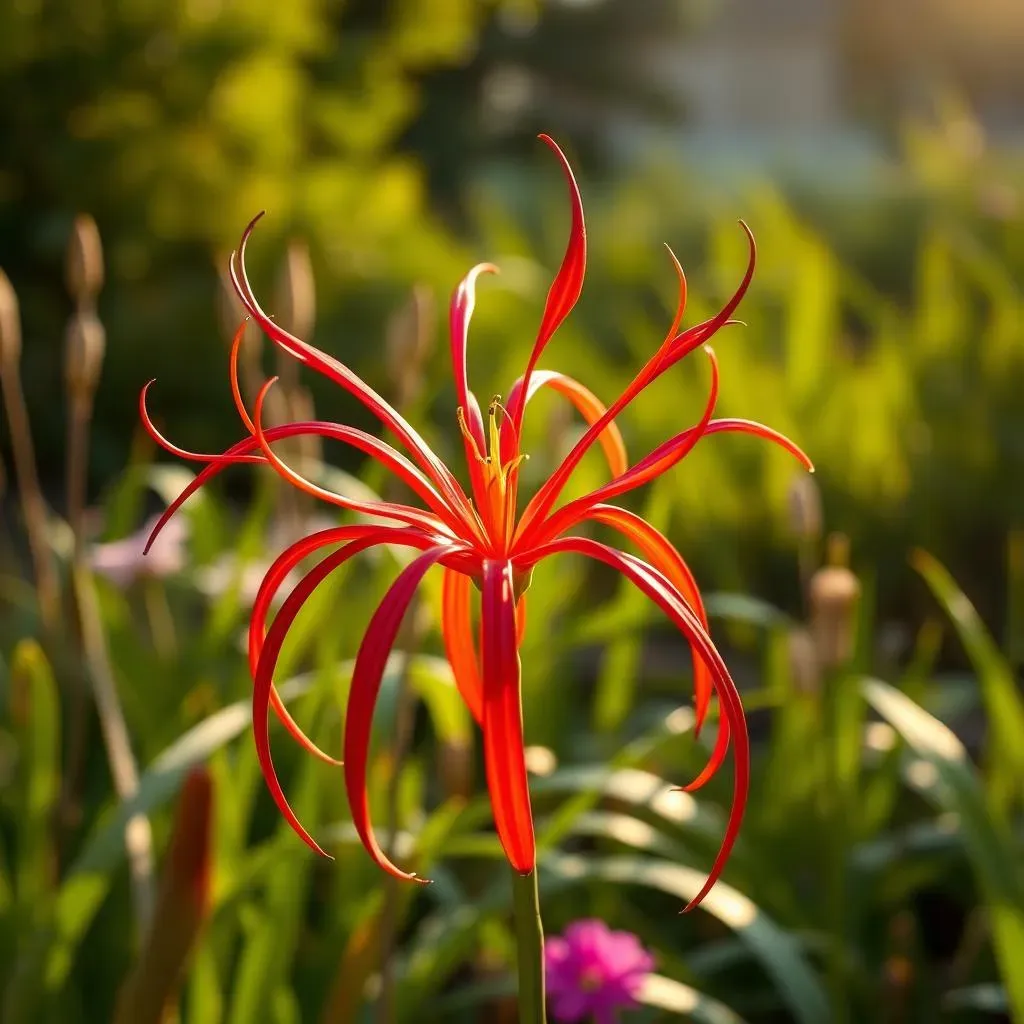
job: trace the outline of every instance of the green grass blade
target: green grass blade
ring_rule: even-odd
[[[918,550],[913,557],[912,562],[949,616],[976,670],[992,736],[992,746],[988,766],[995,805],[1005,811],[1010,801],[1024,792],[1024,703],[1009,665],[1005,661],[974,607],[944,567],[929,554]]]
[[[638,998],[642,1004],[665,1011],[698,1024],[744,1024],[743,1019],[724,1004],[687,985],[654,973],[646,978]]]
[[[60,715],[59,698],[53,672],[43,650],[35,640],[27,639],[19,643],[13,653],[11,669],[11,708],[16,740],[20,749],[17,850],[14,872],[14,890],[21,928],[31,927],[48,905],[56,889],[56,853],[52,844],[52,829],[60,785]]]
[[[914,753],[934,768],[939,783],[928,791],[944,810],[956,813],[959,817],[962,836],[989,914],[996,957],[1001,969],[1014,1019],[1024,1020],[1024,976],[1019,969],[1024,960],[1024,880],[1021,869],[1021,857],[1011,834],[1002,821],[990,813],[979,779],[962,744],[950,729],[893,687],[872,678],[862,683],[865,695],[875,710],[897,730]]]

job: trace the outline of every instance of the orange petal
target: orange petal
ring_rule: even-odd
[[[482,589],[483,659],[483,724],[485,763],[496,830],[507,857],[514,869],[524,874],[533,870],[536,863],[536,848],[525,761],[520,683],[520,666],[516,644],[515,602],[512,565],[506,562],[486,561],[483,567]]]
[[[442,633],[446,652],[459,692],[476,721],[482,724],[483,714],[483,695],[478,655],[473,642],[473,630],[471,608],[472,587],[470,577],[446,568],[444,575],[442,601]]]

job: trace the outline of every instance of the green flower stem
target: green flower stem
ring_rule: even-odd
[[[519,1024],[546,1024],[546,1014],[543,957],[543,932],[540,911],[536,868],[528,874],[524,875],[512,870],[513,905],[518,959]]]

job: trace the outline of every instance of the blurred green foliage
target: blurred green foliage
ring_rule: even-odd
[[[565,235],[567,211],[556,167],[523,140],[536,128],[557,134],[575,160],[589,216],[591,270],[583,300],[544,358],[610,397],[658,344],[670,318],[675,278],[659,244],[670,241],[691,275],[689,323],[718,309],[743,273],[742,216],[759,238],[759,274],[740,312],[747,325],[719,336],[723,414],[753,417],[791,434],[816,460],[828,526],[851,536],[865,591],[852,659],[824,674],[801,663],[803,592],[786,518],[794,467],[784,455],[741,439],[710,438],[642,502],[718,592],[709,603],[753,715],[756,790],[735,860],[701,913],[680,920],[674,911],[701,880],[719,839],[730,786],[718,779],[694,800],[669,788],[698,770],[707,751],[692,739],[680,650],[633,595],[569,562],[535,579],[524,659],[527,738],[549,751],[535,780],[548,930],[588,913],[637,931],[658,951],[660,977],[637,1021],[686,1014],[699,1021],[1024,1020],[1017,964],[1024,962],[1019,667],[1024,657],[1024,487],[1022,167],[984,139],[965,111],[906,131],[893,164],[855,193],[825,183],[716,185],[662,152],[611,153],[606,123],[551,102],[502,125],[485,98],[511,62],[555,93],[568,80],[602,112],[609,91],[647,113],[674,115],[614,43],[686,28],[665,5],[607,0],[597,13],[521,0],[355,2],[16,0],[0,7],[0,262],[17,287],[26,332],[23,371],[45,485],[58,508],[64,444],[60,341],[70,306],[61,284],[62,245],[75,212],[91,211],[104,235],[108,279],[99,304],[109,341],[93,426],[92,490],[109,538],[133,531],[154,491],[166,503],[184,477],[133,445],[138,387],[154,376],[153,406],[174,441],[212,450],[238,438],[216,308],[225,255],[255,211],[269,209],[250,247],[257,290],[273,310],[276,270],[289,237],[309,242],[318,291],[314,340],[387,391],[389,321],[415,282],[444,298],[475,259],[498,261],[504,273],[481,284],[469,360],[477,393],[504,391],[521,369]],[[205,929],[187,914],[176,935],[190,964],[176,1001],[183,1021],[382,1021],[469,1021],[507,1010],[513,954],[504,879],[468,721],[442,658],[432,589],[420,609],[423,645],[396,658],[383,693],[370,783],[375,810],[394,799],[396,856],[436,879],[429,889],[389,889],[354,839],[336,775],[274,738],[288,794],[337,863],[317,864],[272,812],[247,735],[249,683],[237,638],[245,620],[245,566],[262,561],[283,508],[276,491],[239,473],[237,484],[191,502],[185,570],[117,587],[69,582],[67,526],[53,515],[47,536],[61,563],[66,619],[55,635],[41,628],[17,530],[4,543],[0,598],[0,1007],[4,1021],[107,1021],[150,973],[154,935],[139,907],[139,875],[170,893],[192,891],[185,864],[213,866]],[[282,665],[283,690],[303,724],[330,750],[338,734],[351,656],[370,608],[398,567],[388,558],[354,564],[305,611]],[[697,416],[708,384],[704,365],[686,362],[622,419],[634,459]],[[120,800],[106,758],[108,718],[92,709],[86,677],[106,662],[142,777],[136,795]],[[446,456],[460,451],[443,344],[409,413]],[[551,468],[578,427],[542,396],[529,423],[527,482]],[[170,805],[196,764],[214,795],[209,836],[184,797],[172,831]],[[418,708],[406,757],[393,750],[403,678]],[[125,854],[125,823],[151,818],[153,864]],[[308,381],[324,418],[364,421],[346,398]],[[91,656],[83,656],[75,617],[92,593],[98,615]],[[344,486],[381,487],[375,472],[330,451],[351,473]],[[609,60],[562,61],[579,33]],[[800,561],[820,555],[818,534],[800,540]],[[575,486],[596,484],[600,467],[587,460]]]
[[[1020,876],[1023,775],[1013,725],[1024,718],[1024,702],[998,645],[942,565],[919,553],[915,563],[937,602],[905,669],[892,673],[875,623],[876,593],[867,573],[860,601],[839,609],[840,648],[821,645],[822,598],[812,579],[808,624],[754,598],[720,592],[707,598],[715,632],[743,686],[754,737],[753,791],[745,826],[725,876],[696,913],[680,918],[676,909],[699,888],[719,842],[732,780],[718,777],[694,797],[672,788],[698,772],[715,733],[694,742],[681,645],[653,610],[572,559],[537,571],[530,593],[530,623],[523,649],[525,717],[538,825],[543,914],[550,933],[586,914],[638,932],[659,959],[638,1020],[854,1022],[898,1013],[908,1021],[1024,1020],[1024,995],[1015,966],[1024,954],[1024,877]],[[4,640],[0,733],[0,943],[0,990],[6,1022],[108,1020],[115,1004],[150,978],[162,1000],[172,975],[146,963],[154,942],[133,918],[124,842],[127,822],[150,816],[162,888],[180,897],[159,903],[153,934],[187,954],[187,968],[166,1009],[186,1021],[363,1021],[387,1011],[398,1021],[470,1022],[509,1010],[514,948],[504,859],[494,835],[474,731],[440,651],[436,587],[428,582],[418,614],[419,647],[394,654],[379,702],[369,777],[374,815],[399,860],[434,879],[432,886],[391,885],[372,864],[353,834],[336,769],[302,755],[274,728],[275,760],[297,812],[337,860],[319,863],[277,816],[261,782],[249,731],[249,681],[238,641],[249,607],[233,586],[204,597],[209,562],[227,554],[236,572],[264,557],[274,501],[259,500],[241,525],[209,495],[187,506],[192,556],[181,573],[137,578],[124,589],[96,580],[102,629],[135,752],[144,767],[135,797],[120,804],[109,796],[103,745],[93,741],[70,816],[61,794],[63,729],[97,736],[94,720],[67,718],[73,674],[64,641]],[[313,596],[286,647],[280,679],[283,696],[311,736],[331,750],[344,712],[352,654],[369,613],[400,566],[389,552],[352,565]],[[128,507],[147,485],[169,494],[188,474],[138,466],[121,478],[114,507]],[[948,673],[935,667],[947,621],[972,659],[970,673]],[[199,931],[182,902],[191,891],[182,865],[206,866],[210,879]],[[395,740],[403,686],[413,697],[412,733],[399,758]],[[657,521],[667,494],[658,490],[647,513]],[[167,806],[181,801],[171,839]]]
[[[518,372],[561,249],[566,215],[557,176],[538,145],[528,153],[518,141],[526,127],[560,129],[578,165],[591,221],[591,271],[583,302],[546,357],[607,395],[656,346],[669,316],[673,276],[659,244],[671,242],[690,273],[693,315],[705,315],[727,295],[741,274],[743,242],[734,220],[746,218],[759,239],[759,274],[741,312],[749,328],[722,337],[723,408],[786,429],[809,450],[819,467],[831,519],[885,567],[899,565],[911,542],[931,546],[977,592],[987,618],[1001,613],[997,576],[1006,530],[1020,521],[1024,425],[1014,383],[1021,378],[1021,167],[986,143],[967,113],[952,108],[936,127],[907,130],[899,163],[855,192],[824,183],[720,189],[653,150],[611,165],[596,158],[602,125],[552,105],[545,125],[531,107],[501,133],[487,116],[488,76],[512,66],[558,93],[552,54],[582,25],[597,53],[614,41],[685,31],[685,24],[642,6],[601,5],[601,18],[570,8],[447,0],[337,6],[316,0],[282,8],[242,2],[149,4],[139,1],[115,6],[16,3],[1,14],[0,87],[17,100],[0,109],[0,134],[11,140],[0,176],[0,259],[20,294],[27,340],[24,373],[45,479],[57,480],[65,432],[53,403],[67,300],[59,282],[60,246],[76,209],[95,214],[105,241],[109,274],[99,307],[108,333],[108,352],[96,417],[91,487],[95,494],[127,455],[138,387],[155,376],[154,406],[181,443],[204,449],[227,446],[237,435],[224,383],[216,294],[227,251],[255,211],[269,209],[251,248],[256,287],[274,309],[274,271],[288,237],[308,241],[319,291],[315,341],[378,382],[383,375],[386,321],[415,281],[444,298],[475,258],[495,260],[506,272],[482,291],[472,344],[473,370],[482,390],[503,391]],[[785,457],[724,438],[700,447],[672,484],[700,569],[733,586],[751,582],[787,605],[764,538],[781,538],[790,468]],[[631,412],[624,425],[634,454],[650,448],[698,410],[705,381],[685,367]],[[436,361],[431,418],[450,451],[459,448],[444,360]],[[607,61],[604,79],[579,79],[587,109],[601,110],[601,87],[630,77],[618,62]],[[320,412],[341,419],[362,413],[314,381]],[[643,110],[660,110],[636,75],[631,101]]]

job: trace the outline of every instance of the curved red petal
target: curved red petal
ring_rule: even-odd
[[[254,675],[253,702],[253,731],[259,764],[267,786],[279,810],[293,829],[312,850],[323,855],[327,855],[298,820],[285,795],[276,774],[270,750],[268,713],[272,698],[274,670],[289,629],[305,603],[320,584],[334,571],[358,553],[380,544],[396,542],[392,531],[379,527],[377,532],[367,534],[346,544],[343,548],[329,555],[301,579],[293,589],[276,615],[263,643]]]
[[[514,869],[524,874],[533,870],[536,864],[536,848],[525,761],[520,684],[520,668],[516,639],[515,600],[512,565],[506,562],[486,561],[483,566],[482,587],[483,687],[483,727],[485,762],[496,830],[507,857]]]
[[[261,389],[255,402],[253,419],[255,428],[254,435],[270,465],[283,479],[310,496],[347,510],[391,518],[425,529],[446,533],[450,530],[438,517],[428,512],[408,506],[384,501],[364,501],[344,496],[317,485],[300,474],[281,459],[273,450],[262,425],[262,412],[266,395],[278,378],[271,378]]]
[[[648,386],[676,362],[687,354],[706,342],[721,328],[731,322],[730,317],[747,291],[753,275],[756,261],[756,249],[752,233],[745,223],[740,221],[750,246],[747,268],[739,286],[720,312],[710,319],[666,340],[602,417],[587,430],[556,470],[529,502],[521,518],[516,541],[521,541],[533,527],[535,523],[548,515],[576,467],[604,429]],[[677,320],[673,321],[674,327],[682,313],[677,307]],[[681,294],[681,305],[685,300],[685,294]],[[674,256],[669,249],[674,263],[678,266]],[[685,288],[682,278],[680,288]]]
[[[678,788],[682,791],[691,793],[698,790],[710,781],[724,762],[728,750],[730,738],[729,720],[724,715],[720,720],[715,745],[707,762],[699,774],[690,783]]]
[[[462,526],[422,474],[400,453],[379,439],[358,429],[328,422],[311,421],[289,424],[264,430],[263,435],[267,442],[312,434],[343,442],[369,455],[409,485],[437,513],[437,518],[427,522],[423,517],[427,514],[422,509],[382,502],[369,509],[370,503],[361,503],[363,508],[353,510],[387,517],[443,532],[446,528],[454,534],[457,525],[461,531]],[[256,457],[246,454],[261,447],[257,437],[249,437],[237,443],[221,455],[210,457],[210,462],[168,507],[160,517],[147,542],[147,551],[162,529],[183,503],[216,475],[230,466],[244,462],[267,462],[263,455]]]
[[[248,630],[248,659],[251,677],[255,678],[266,635],[266,625],[274,598],[291,573],[304,559],[330,545],[374,537],[379,544],[394,543],[428,548],[436,544],[436,539],[412,530],[365,525],[348,525],[320,531],[304,538],[287,548],[271,565],[264,576],[253,603]],[[342,762],[321,750],[303,731],[294,720],[282,702],[276,688],[271,686],[270,703],[277,716],[294,740],[309,753],[328,763],[340,766]]]
[[[323,856],[329,856],[316,842],[297,818],[284,793],[274,767],[270,746],[269,719],[274,670],[287,633],[302,607],[316,588],[328,575],[353,556],[378,542],[370,537],[351,543],[340,551],[328,556],[305,576],[292,591],[277,614],[264,642],[254,677],[252,713],[254,739],[259,765],[268,789],[281,814],[300,838],[313,850]]]
[[[709,421],[702,430],[699,425],[688,429],[665,442],[642,459],[629,472],[635,473],[626,489],[630,490],[658,477],[675,465],[689,453],[702,436],[723,432],[746,433],[774,443],[796,458],[809,471],[814,472],[813,463],[800,447],[780,432],[757,422],[743,419],[730,418]]]
[[[534,523],[530,531],[524,531],[518,542],[524,547],[542,543],[558,535],[567,529],[595,504],[608,500],[640,486],[657,476],[646,464],[647,460],[642,460],[626,472],[592,492],[570,502],[550,515],[546,520]],[[694,447],[709,425],[717,401],[719,388],[719,374],[717,360],[711,347],[705,347],[711,365],[712,379],[707,401],[700,420],[686,433],[688,446],[678,454],[677,461],[683,458],[688,451]]]
[[[547,343],[578,301],[583,286],[586,264],[586,230],[581,196],[571,167],[562,150],[549,136],[543,134],[538,137],[552,149],[561,163],[568,187],[571,207],[571,222],[568,242],[561,266],[549,290],[538,334],[524,374],[527,393],[531,376]],[[514,437],[520,437],[525,406],[520,406],[513,421]]]
[[[719,653],[694,613],[668,579],[655,568],[642,560],[588,538],[570,537],[554,541],[533,552],[536,560],[558,553],[576,553],[601,561],[623,574],[662,609],[676,625],[707,664],[732,735],[735,767],[733,801],[722,842],[704,886],[684,909],[688,911],[699,905],[723,871],[740,829],[749,791],[750,771],[749,735],[739,693]]]
[[[529,391],[525,399],[527,403],[542,387],[550,387],[568,400],[581,415],[588,426],[594,425],[606,412],[607,408],[596,395],[581,383],[572,377],[556,371],[535,371],[531,378]],[[610,421],[601,432],[598,438],[613,478],[628,470],[628,459],[621,433],[616,423]],[[510,417],[514,417],[523,398],[524,378],[518,378],[510,391],[508,407]],[[502,463],[510,462],[515,456],[515,439],[510,430],[503,430],[501,434]]]
[[[473,519],[471,507],[456,478],[409,423],[372,388],[345,365],[286,331],[265,313],[256,299],[248,278],[245,266],[245,253],[249,238],[263,213],[250,222],[242,236],[237,253],[233,253],[230,263],[231,279],[241,302],[267,336],[289,355],[320,373],[354,396],[399,438],[457,514],[469,525]]]
[[[475,287],[477,278],[483,273],[498,273],[498,268],[489,262],[475,265],[460,283],[453,294],[449,311],[449,326],[451,354],[458,406],[466,410],[467,425],[481,452],[486,450],[483,422],[479,405],[469,388],[467,365],[468,331],[475,305]]]
[[[233,400],[237,411],[250,436],[255,433],[255,427],[245,405],[241,392],[239,381],[238,364],[241,345],[245,339],[247,333],[248,317],[242,321],[233,338],[230,351],[229,366],[230,381]]]
[[[384,671],[403,618],[422,578],[431,567],[442,559],[448,551],[448,547],[436,547],[421,554],[402,571],[374,613],[357,654],[346,715],[344,738],[345,781],[354,825],[366,849],[381,868],[399,879],[422,881],[415,875],[403,871],[392,863],[378,844],[371,825],[366,780],[373,714]]]
[[[708,619],[697,583],[688,565],[676,548],[666,537],[640,516],[625,509],[604,505],[598,505],[586,512],[585,519],[597,521],[609,526],[637,545],[646,559],[668,578],[697,616],[703,628],[708,631]],[[694,649],[693,661],[696,714],[695,734],[699,734],[706,715],[712,691],[710,671]]]
[[[216,462],[226,457],[226,453],[200,453],[180,448],[164,436],[155,425],[149,413],[147,402],[149,390],[155,382],[155,378],[147,382],[140,391],[139,402],[140,419],[144,428],[151,439],[167,452],[188,461],[207,462]],[[231,459],[231,463],[254,463],[263,464],[267,460],[261,455],[246,455]]]
[[[710,635],[708,618],[698,586],[692,572],[680,553],[665,536],[639,516],[627,510],[613,506],[598,505],[588,511],[583,518],[598,521],[610,526],[635,543],[648,561],[672,583],[696,614],[703,628]],[[696,650],[692,650],[695,698],[695,738],[699,736],[706,717],[713,688],[710,670]],[[720,721],[715,745],[705,766],[692,782],[680,788],[687,792],[695,791],[707,783],[722,765],[728,750],[730,732],[727,718],[723,716]]]

